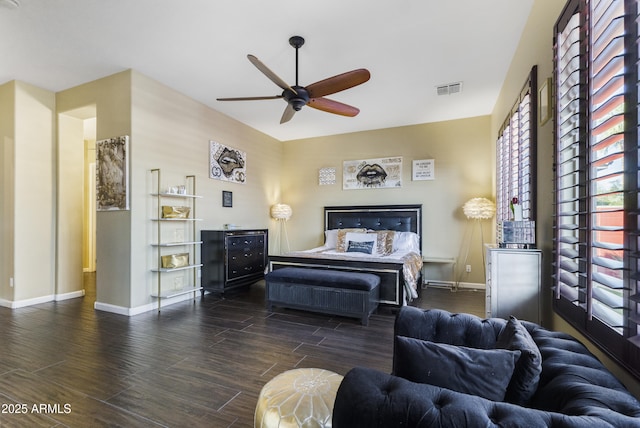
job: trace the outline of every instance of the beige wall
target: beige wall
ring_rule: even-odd
[[[0,270],[0,301],[7,305],[14,300],[14,289],[10,287],[10,280],[14,274],[13,264],[14,240],[14,208],[14,147],[15,131],[14,127],[15,121],[15,81],[0,85],[0,141],[2,145],[0,152]]]
[[[250,228],[263,228],[272,226],[268,213],[270,205],[279,199],[282,143],[243,125],[135,71],[127,71],[57,93],[57,102],[61,125],[67,130],[60,132],[60,153],[81,155],[69,143],[81,150],[81,122],[71,117],[76,110],[95,104],[97,140],[123,135],[130,135],[130,211],[99,212],[97,218],[97,308],[130,314],[146,310],[156,301],[150,295],[157,282],[151,268],[155,263],[151,243],[155,239],[151,193],[155,190],[150,169],[159,168],[163,171],[161,187],[185,183],[185,175],[196,175],[197,193],[204,197],[198,201],[197,216],[204,220],[198,223],[198,229],[220,229],[227,222]],[[209,140],[214,140],[247,153],[248,175],[246,184],[237,184],[208,179]],[[80,265],[80,269],[69,269],[64,275],[70,282],[81,269],[81,258],[75,255],[81,247],[81,238],[65,244],[67,251],[58,253],[61,266]],[[233,191],[234,203],[233,208],[221,208],[221,190]],[[68,182],[60,192],[76,192]],[[75,225],[74,235],[81,236],[81,222]],[[63,229],[71,228],[71,223],[61,219]]]
[[[469,241],[470,225],[462,213],[462,205],[472,197],[492,197],[492,164],[493,154],[490,136],[490,116],[458,120],[284,142],[283,189],[282,201],[292,206],[293,216],[286,225],[292,250],[306,249],[323,244],[323,207],[332,205],[423,204],[423,254],[432,257],[459,258],[458,268],[463,268],[464,250]],[[342,166],[344,160],[371,159],[397,156],[403,157],[403,181],[402,188],[342,190]],[[460,278],[463,282],[484,283],[480,235],[478,228],[474,236],[468,261],[472,268],[471,274],[463,273]],[[435,181],[412,181],[412,160],[435,159]],[[318,171],[324,167],[335,167],[337,171],[337,184],[322,186],[318,185]],[[494,242],[491,225],[485,224],[485,240]]]
[[[221,229],[226,222],[249,228],[266,228],[272,226],[269,216],[269,207],[279,198],[282,143],[254,130],[179,93],[139,73],[134,72],[132,81],[131,184],[132,188],[131,271],[131,307],[139,307],[154,301],[150,296],[152,288],[156,286],[155,275],[149,271],[154,262],[150,244],[154,238],[153,229],[155,225],[151,220],[154,205],[150,194],[154,191],[150,169],[160,168],[162,173],[161,190],[168,185],[183,184],[186,175],[195,174],[197,183],[197,193],[204,197],[197,202],[197,217],[204,219],[197,224],[197,229]],[[247,153],[247,180],[245,184],[232,183],[209,179],[209,143],[210,139]],[[233,192],[233,208],[222,208],[221,197],[223,190]]]
[[[538,195],[537,222],[537,246],[543,250],[543,282],[542,286],[543,324],[548,328],[567,332],[578,338],[594,352],[608,367],[636,396],[640,397],[640,382],[597,349],[594,345],[576,331],[553,312],[551,288],[553,284],[552,273],[552,265],[553,232],[552,227],[553,205],[553,190],[552,186],[553,168],[553,121],[549,121],[543,126],[538,126],[538,173],[537,188]],[[493,113],[491,131],[492,141],[495,141],[500,125],[506,117],[525,81],[526,77],[534,65],[538,65],[538,81],[539,85],[553,74],[553,26],[564,6],[565,1],[539,0],[534,3],[531,13]]]
[[[54,119],[55,97],[52,93],[21,82],[10,82],[0,87],[0,116],[4,116],[0,124],[0,138],[3,142],[2,157],[2,251],[0,298],[4,306],[13,306],[17,300],[22,305],[50,299],[54,292],[54,244],[55,240],[54,177],[53,161],[54,157]],[[8,285],[13,278],[13,288]]]
[[[96,282],[102,285],[97,288],[97,302],[118,307],[130,307],[131,259],[131,211],[119,212],[99,212],[97,216],[97,265]],[[131,134],[131,71],[126,71],[57,93],[56,98],[57,112],[63,114],[70,111],[95,105],[97,118],[96,123],[97,140]],[[66,277],[59,276],[58,282],[68,281],[77,284],[78,278],[82,271],[81,251],[82,239],[60,243],[68,248],[57,255],[61,266],[72,265],[79,268],[79,273],[74,269],[66,270]],[[61,151],[70,150],[74,153],[83,153],[82,127],[79,123],[75,138],[64,137],[58,146]],[[82,222],[77,223],[60,215],[58,227],[62,230],[74,231],[74,236],[81,234]],[[58,190],[63,196],[70,192],[77,196],[76,191],[66,187]],[[64,210],[62,200],[58,210]],[[74,149],[69,149],[66,145],[73,145]],[[60,168],[64,169],[65,165],[61,163]],[[67,259],[73,257],[72,261]]]

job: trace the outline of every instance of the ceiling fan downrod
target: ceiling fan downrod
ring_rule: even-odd
[[[305,42],[304,38],[300,36],[292,36],[289,40],[290,45],[295,48],[296,55],[295,56],[295,67],[296,71],[295,82],[295,86],[299,86],[298,75],[298,52],[299,48],[303,46]]]

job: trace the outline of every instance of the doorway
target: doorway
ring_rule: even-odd
[[[95,156],[96,124],[96,108],[94,104],[58,114],[58,163],[57,186],[57,239],[56,288],[55,293],[60,299],[85,295],[86,286],[94,287],[95,281],[90,277],[95,275],[96,267]]]

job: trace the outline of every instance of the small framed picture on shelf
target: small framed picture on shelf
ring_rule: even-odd
[[[231,191],[222,191],[222,206],[225,207],[232,207],[233,205],[233,196]]]

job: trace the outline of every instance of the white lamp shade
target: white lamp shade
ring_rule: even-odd
[[[484,198],[473,198],[465,203],[463,206],[463,211],[467,218],[472,219],[488,219],[492,218],[495,214],[496,209],[494,203],[488,199]]]
[[[285,204],[278,203],[271,206],[270,210],[270,214],[273,219],[282,220],[280,219],[288,220],[292,215],[292,210],[289,205]]]

